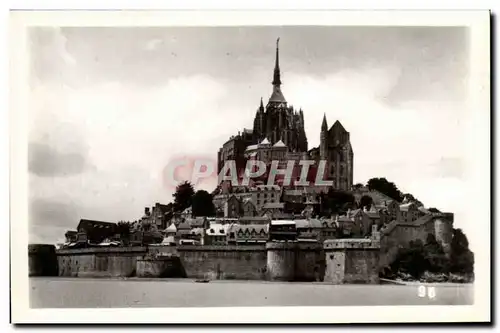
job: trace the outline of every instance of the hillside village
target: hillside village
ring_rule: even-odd
[[[209,216],[198,216],[191,205],[180,211],[175,209],[174,203],[164,204],[157,203],[151,207],[145,207],[143,216],[139,220],[116,223],[82,219],[75,230],[66,231],[66,243],[61,245],[65,247],[96,246],[159,244],[175,246],[185,244],[199,245],[228,244],[237,244],[241,245],[267,242],[268,236],[268,227],[272,220],[286,220],[293,221],[296,227],[297,239],[313,239],[321,242],[328,239],[347,238],[362,238],[371,236],[372,225],[376,225],[378,230],[385,230],[398,223],[418,223],[433,213],[439,213],[438,209],[427,209],[419,202],[405,197],[403,201],[399,202],[376,190],[360,185],[351,192],[330,192],[331,196],[342,194],[347,198],[340,198],[341,209],[327,216],[328,193],[310,193],[307,188],[299,189],[283,189],[278,186],[258,185],[252,188],[242,188],[226,193],[220,193],[213,195],[214,214]],[[187,182],[177,188],[181,191]],[[322,204],[323,199],[327,204]]]

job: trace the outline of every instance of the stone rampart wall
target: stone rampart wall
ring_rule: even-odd
[[[188,278],[230,279],[255,280],[262,280],[266,279],[266,273],[267,253],[265,245],[233,246],[179,246],[177,250],[185,271]]]
[[[65,249],[57,251],[59,276],[84,277],[126,277],[135,276],[137,258],[144,255],[148,252],[146,247],[103,247],[99,248],[71,249]]]

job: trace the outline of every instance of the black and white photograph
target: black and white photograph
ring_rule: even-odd
[[[490,321],[490,59],[490,14],[486,12],[255,12],[144,13],[20,12],[11,13],[11,57],[13,105],[11,109],[11,246],[13,321],[148,323],[152,318],[136,311],[157,311],[155,322],[206,322],[208,316],[211,322],[320,322],[325,323]],[[57,314],[62,308],[69,313],[63,318]],[[82,314],[89,310],[100,316]]]

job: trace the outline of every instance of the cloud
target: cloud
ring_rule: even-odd
[[[59,152],[48,145],[36,143],[30,143],[28,151],[28,165],[29,171],[39,176],[49,177],[54,176],[66,176],[80,173],[84,171],[87,165],[84,155],[76,153],[69,153]]]
[[[29,207],[29,212],[31,224],[29,225],[38,226],[45,226],[49,225],[55,227],[68,227],[73,224],[78,217],[76,204],[72,202],[64,202],[40,198],[31,201]]]
[[[30,201],[51,200],[69,205],[76,204],[68,228],[74,228],[81,217],[111,221],[138,219],[142,214],[144,206],[171,201],[172,188],[165,186],[162,172],[168,162],[178,154],[209,154],[215,158],[220,144],[220,133],[233,133],[238,127],[241,118],[231,105],[221,103],[227,96],[227,84],[207,76],[194,76],[171,79],[166,85],[152,89],[143,89],[123,83],[110,82],[83,89],[74,89],[51,84],[35,87],[32,92],[32,122],[30,136]],[[63,206],[51,205],[53,214],[61,213],[61,220],[69,220]],[[44,224],[35,222],[37,230],[45,228]],[[36,220],[40,218],[39,214],[31,217]],[[229,123],[237,124],[233,128]]]
[[[65,231],[76,228],[79,219],[78,212],[78,206],[74,203],[59,199],[56,200],[41,198],[39,199],[30,200],[29,209],[29,239],[30,243],[48,243],[59,242],[63,240]]]

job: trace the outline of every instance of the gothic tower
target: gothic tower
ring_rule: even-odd
[[[253,135],[256,144],[266,138],[273,144],[281,140],[285,143],[289,151],[294,152],[303,152],[307,151],[307,139],[304,128],[304,118],[302,109],[298,112],[294,110],[292,106],[289,106],[281,90],[281,76],[279,62],[279,37],[276,44],[275,64],[273,74],[273,79],[272,83],[273,87],[272,93],[264,110],[262,101],[255,117]]]
[[[328,129],[326,117],[325,113],[324,116],[321,128],[320,137],[320,159],[325,160],[327,159],[327,147]]]
[[[353,152],[350,140],[350,133],[345,130],[341,123],[337,120],[332,127],[328,130],[326,114],[323,119],[320,135],[320,159],[327,161],[327,165],[326,176],[328,180],[332,180],[334,188],[342,190],[350,190],[353,184]]]

